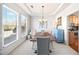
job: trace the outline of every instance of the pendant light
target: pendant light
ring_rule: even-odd
[[[39,19],[39,27],[41,30],[41,32],[43,32],[47,30],[47,20],[48,19],[44,18],[44,7],[46,6],[41,6],[42,10],[41,15],[41,19]]]
[[[41,23],[42,26],[40,27],[44,28],[44,6],[40,6],[42,7],[42,12]]]

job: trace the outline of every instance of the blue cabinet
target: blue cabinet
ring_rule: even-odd
[[[64,30],[60,29],[55,29],[54,31],[54,35],[56,39],[56,42],[63,43],[64,41]]]

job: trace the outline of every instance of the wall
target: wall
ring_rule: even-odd
[[[58,14],[54,15],[56,16],[55,20],[56,19],[61,16],[62,16],[62,29],[64,29],[65,41],[66,44],[68,44],[68,30],[66,29],[68,29],[67,25],[68,27],[68,23],[67,19],[68,21],[67,16],[77,11],[79,11],[79,4],[78,3],[74,3],[72,4],[71,4],[66,8],[62,11],[61,10]]]
[[[29,16],[23,12],[23,10],[18,7],[17,4],[6,4],[7,6],[11,8],[17,12],[18,12],[18,21],[17,19],[18,23],[17,26],[18,30],[17,34],[18,34],[17,38],[18,36],[18,40],[8,46],[4,48],[2,46],[2,42],[3,38],[2,40],[3,36],[3,33],[1,37],[0,35],[0,54],[8,54],[14,49],[18,46],[25,41],[25,37],[21,37],[21,26],[20,25],[21,21],[20,23],[21,18],[20,15],[23,14],[27,17],[28,17],[28,21],[27,22],[29,21]],[[0,29],[0,33],[2,33],[2,28],[1,26]],[[0,26],[2,25],[2,24],[1,20],[2,22],[2,19],[0,19],[0,23],[1,21]],[[1,14],[3,13],[1,13],[2,11],[0,7],[0,13]],[[1,4],[0,5],[0,6],[1,7],[2,7]],[[0,17],[1,18],[3,16],[0,16]],[[26,25],[28,26],[28,24]],[[27,28],[28,28],[29,27],[27,27]],[[27,32],[28,32],[28,31],[27,30]],[[26,32],[26,34],[27,34],[27,33]]]
[[[27,34],[29,34],[29,32],[31,29],[31,16],[29,16],[28,19],[29,21],[27,23]]]
[[[1,49],[2,45],[2,34],[1,36],[2,32],[2,22],[1,18],[2,20],[2,15],[0,15],[0,53],[1,55],[1,51],[2,47]],[[2,14],[2,4],[0,4],[0,14]]]

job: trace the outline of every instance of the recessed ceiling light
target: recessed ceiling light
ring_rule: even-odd
[[[43,5],[42,7],[44,7]]]
[[[29,6],[32,8],[34,8],[34,6],[32,5]]]

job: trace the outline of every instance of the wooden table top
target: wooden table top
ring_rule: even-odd
[[[52,34],[45,32],[47,33],[43,32],[38,32],[38,34],[37,32],[35,36],[36,40],[38,38],[50,38],[48,39],[53,40]]]

